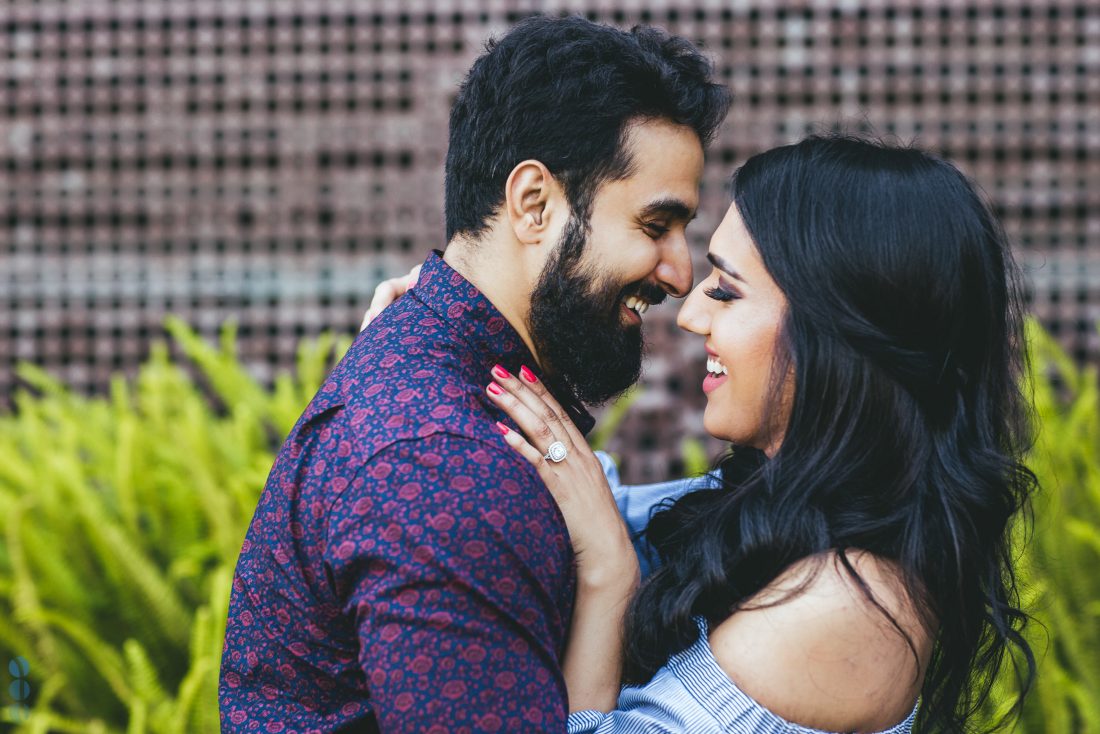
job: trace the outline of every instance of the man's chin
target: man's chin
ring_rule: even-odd
[[[641,361],[641,349],[633,345],[627,346],[616,340],[608,340],[599,360],[592,360],[583,374],[574,376],[572,382],[578,397],[582,402],[591,406],[599,406],[616,397],[636,383],[640,375]],[[627,352],[632,353],[632,358],[626,357]]]
[[[542,309],[543,318],[530,323],[531,332],[548,377],[572,393],[581,402],[590,406],[602,405],[632,386],[638,379],[642,358],[643,346],[640,314],[626,308],[618,298],[613,304],[589,302],[590,308],[570,309],[553,313],[551,309]],[[579,286],[575,290],[582,292],[587,289]]]

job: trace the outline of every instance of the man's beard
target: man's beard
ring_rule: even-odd
[[[667,294],[657,286],[641,281],[622,287],[601,277],[590,267],[581,267],[580,260],[587,241],[587,224],[571,217],[556,251],[547,263],[532,294],[528,327],[540,361],[552,385],[563,387],[587,405],[599,405],[620,394],[638,380],[645,346],[640,325],[623,323],[622,300],[627,295],[639,295],[654,304],[661,302]]]

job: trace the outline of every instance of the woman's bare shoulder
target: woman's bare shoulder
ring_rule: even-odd
[[[887,729],[907,716],[917,696],[933,640],[904,585],[899,566],[865,552],[849,551],[846,557],[875,600],[871,601],[834,551],[794,563],[770,585],[710,632],[710,646],[719,665],[743,691],[772,712],[799,725],[830,731],[872,732]]]

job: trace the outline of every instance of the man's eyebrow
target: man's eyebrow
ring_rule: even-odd
[[[696,214],[695,210],[682,200],[673,197],[669,197],[656,200],[646,205],[642,210],[640,216],[644,218],[663,215],[676,220],[687,221],[693,220]]]
[[[733,278],[747,284],[747,282],[733,267],[730,263],[721,257],[708,252],[706,256],[713,266],[729,275]]]

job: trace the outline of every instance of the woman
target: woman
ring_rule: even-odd
[[[733,203],[709,244],[710,273],[684,302],[677,324],[705,338],[706,430],[732,446],[704,486],[680,484],[655,509],[642,537],[660,559],[658,568],[637,587],[638,558],[601,464],[541,384],[493,372],[502,394],[486,391],[524,433],[499,425],[504,440],[534,464],[562,510],[578,555],[578,595],[563,670],[570,693],[570,732],[683,731],[850,731],[963,730],[986,697],[992,677],[1010,651],[1023,661],[1025,684],[1034,676],[1034,659],[1020,632],[1026,617],[1018,608],[1009,547],[1009,526],[1036,482],[1019,460],[1025,443],[1026,405],[1019,391],[1022,339],[1017,274],[1000,228],[957,169],[921,151],[838,137],[815,137],[754,156],[733,177]],[[563,443],[568,458],[556,463],[544,458],[554,442]]]

